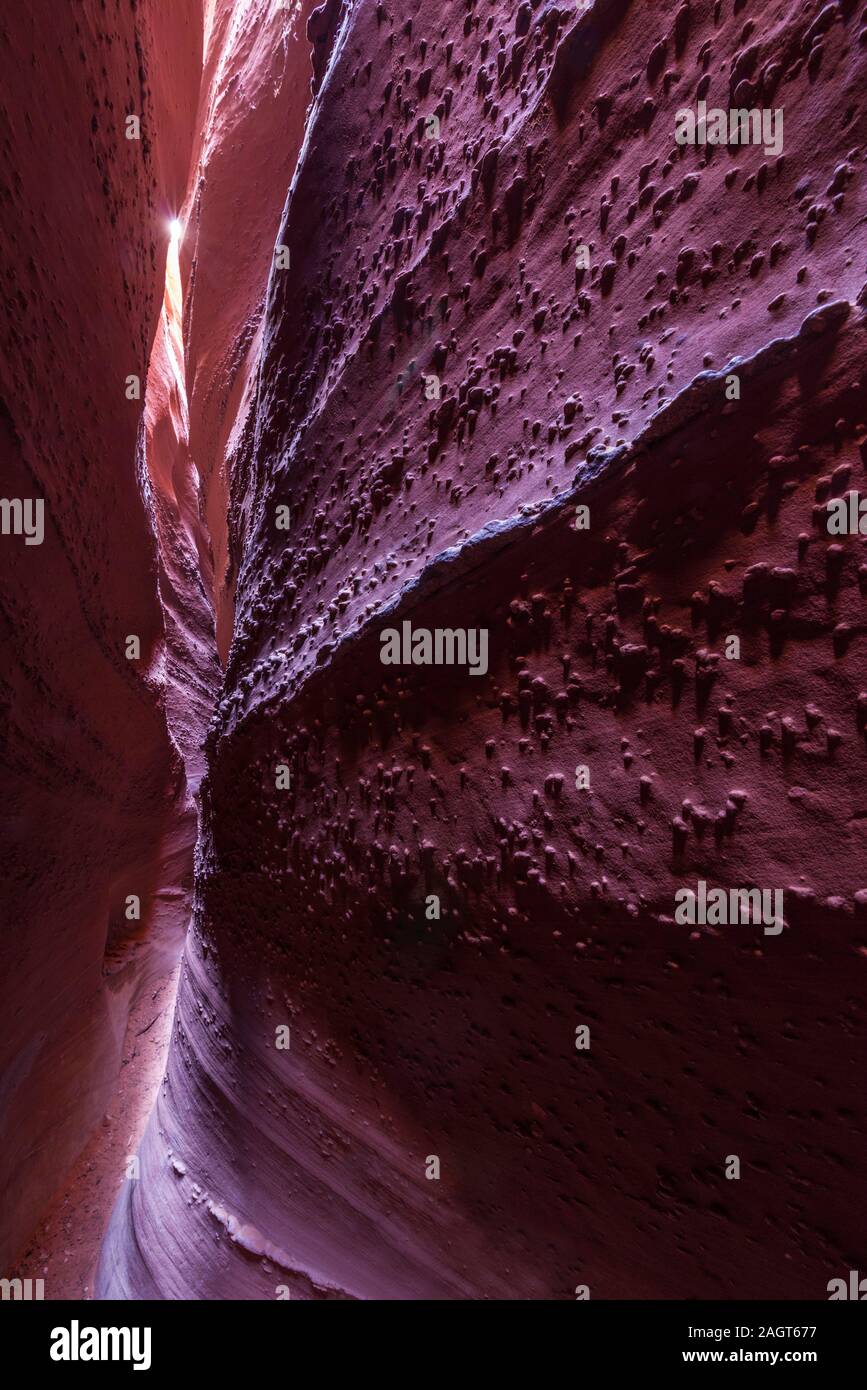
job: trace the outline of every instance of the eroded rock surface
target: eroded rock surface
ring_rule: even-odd
[[[233,420],[223,575],[237,577],[225,689],[208,732],[195,920],[186,948],[167,1074],[141,1150],[142,1180],[126,1187],[104,1248],[98,1289],[104,1297],[572,1298],[581,1284],[595,1297],[825,1297],[826,1280],[858,1264],[863,1238],[858,1199],[867,879],[863,790],[867,717],[864,538],[828,536],[826,500],[863,483],[865,458],[865,27],[857,5],[726,0],[648,4],[381,4],[328,5],[311,17],[315,98],[277,241],[291,252],[287,269],[271,268],[244,409]],[[785,148],[677,146],[674,112],[698,103],[782,108]],[[783,891],[784,930],[676,923],[675,893],[700,882]],[[487,670],[382,665],[382,631],[412,627],[486,630]],[[203,438],[226,440],[222,424],[202,416]],[[234,232],[222,208],[208,245]],[[239,226],[257,206],[247,188]]]

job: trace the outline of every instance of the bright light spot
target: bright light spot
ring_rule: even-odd
[[[172,241],[180,241],[183,230],[182,222],[176,218],[170,221],[169,226],[170,236]]]

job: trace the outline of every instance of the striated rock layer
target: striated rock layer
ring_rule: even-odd
[[[102,1252],[101,1297],[570,1298],[584,1285],[593,1297],[824,1297],[827,1280],[859,1265],[865,1236],[858,1213],[867,875],[863,786],[867,719],[864,538],[827,534],[825,501],[863,482],[865,460],[865,30],[855,5],[733,0],[657,4],[353,3],[312,16],[315,98],[278,237],[291,265],[271,268],[248,406],[234,422],[224,573],[238,572],[225,688],[206,740],[195,919],[186,946],[167,1073],[141,1148],[141,1181],[126,1185]],[[698,102],[782,110],[784,149],[676,145],[674,112]],[[699,883],[782,891],[785,925],[686,926],[675,920],[675,893]],[[411,627],[485,630],[486,669],[383,665],[382,632]],[[224,425],[202,419],[203,438],[226,440]]]
[[[105,1112],[115,1089],[128,1017],[144,989],[175,967],[184,929],[196,824],[177,747],[166,721],[166,636],[157,585],[154,528],[143,489],[143,393],[165,276],[167,221],[186,193],[201,65],[202,15],[196,0],[79,0],[73,6],[35,0],[6,8],[0,22],[3,183],[0,207],[5,302],[0,347],[0,451],[3,498],[43,502],[45,536],[35,545],[6,530],[0,539],[0,586],[3,825],[0,1147],[0,1275],[11,1275],[18,1250]],[[130,634],[141,642],[138,659],[126,659]],[[129,895],[139,898],[140,917],[127,915]],[[56,1295],[49,1270],[45,1296]]]

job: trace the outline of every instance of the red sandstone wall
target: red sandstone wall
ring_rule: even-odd
[[[137,447],[144,403],[125,397],[125,377],[145,377],[163,289],[167,216],[180,205],[186,186],[201,63],[202,19],[196,0],[107,1],[30,0],[0,15],[2,158],[10,177],[0,197],[4,297],[0,365],[2,492],[6,498],[43,498],[46,536],[40,546],[25,547],[22,537],[0,537],[2,652],[0,671],[3,781],[2,1036],[0,1268],[8,1276],[16,1252],[109,1104],[116,1077],[128,1012],[148,970],[148,931],[159,909],[154,895],[190,873],[192,825],[184,812],[184,773],[166,727],[163,618],[157,588],[153,531],[141,493]],[[141,896],[142,923],[126,922],[123,907],[127,893]],[[141,116],[141,141],[125,139],[126,114]],[[126,635],[141,637],[142,660],[125,660]]]
[[[319,89],[280,233],[292,270],[271,275],[255,396],[232,458],[227,552],[240,560],[227,684],[208,737],[196,922],[186,953],[167,1077],[142,1148],[142,1182],[126,1187],[102,1255],[102,1296],[292,1297],[571,1297],[581,1283],[596,1297],[823,1297],[827,1279],[857,1264],[863,1240],[856,1189],[864,1125],[854,1103],[863,1066],[865,655],[863,538],[830,543],[822,503],[864,477],[864,28],[853,4],[595,1],[579,13],[547,4],[335,4],[312,20]],[[677,147],[673,113],[701,99],[783,107],[786,152]],[[675,891],[698,880],[784,889],[786,927],[777,937],[746,926],[691,931],[673,922]],[[407,618],[417,627],[486,627],[491,645],[488,672],[383,667],[379,635]],[[211,316],[203,312],[190,351],[204,372]],[[575,246],[591,246],[591,271],[575,272]],[[276,764],[290,764],[292,790],[275,789]],[[573,529],[576,505],[590,506],[590,531]],[[740,660],[724,659],[725,636],[740,637]],[[741,1181],[724,1179],[730,1154],[741,1157]],[[440,398],[427,399],[422,373],[439,377]],[[740,400],[725,400],[729,372],[740,376]],[[573,1046],[578,1025],[591,1028],[589,1052]],[[236,224],[256,215],[247,186]],[[575,789],[576,766],[589,768],[590,790]],[[284,504],[294,517],[288,535],[275,525]]]

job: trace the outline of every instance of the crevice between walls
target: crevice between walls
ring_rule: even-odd
[[[192,905],[199,785],[204,772],[204,734],[222,678],[216,641],[224,658],[232,636],[234,572],[229,539],[231,481],[249,410],[259,355],[261,319],[283,204],[301,142],[310,94],[310,50],[305,31],[309,4],[268,0],[203,0],[200,9],[198,94],[188,153],[186,192],[164,183],[154,208],[158,258],[165,251],[165,282],[161,308],[147,364],[144,407],[134,448],[136,484],[153,539],[152,576],[160,620],[150,641],[142,643],[145,680],[162,713],[171,781],[161,839],[136,870],[142,890],[141,920],[127,921],[124,909],[131,865],[116,873],[111,887],[103,966],[104,1024],[100,1044],[113,1050],[117,1080],[106,1093],[102,1117],[16,1262],[22,1277],[45,1277],[47,1299],[90,1297],[97,1252],[113,1201],[140,1181],[136,1149],[162,1077],[171,1029],[180,960]],[[148,46],[147,6],[140,12],[137,48],[147,68],[160,46]],[[87,43],[99,43],[97,21]]]
[[[205,23],[207,46],[197,122],[198,142],[186,207],[180,267],[185,286],[184,332],[189,403],[189,447],[200,473],[205,523],[211,542],[213,562],[213,598],[220,658],[225,663],[232,637],[238,559],[232,537],[232,478],[249,416],[260,352],[262,318],[283,206],[303,137],[310,98],[311,60],[307,29],[311,0],[206,0]]]

